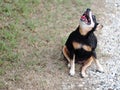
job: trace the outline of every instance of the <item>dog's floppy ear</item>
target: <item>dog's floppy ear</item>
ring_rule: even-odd
[[[103,25],[102,25],[98,23],[96,27],[96,30],[99,30],[103,28]]]
[[[94,15],[92,15],[93,20],[95,24],[94,28],[92,29],[95,30],[99,30],[103,28],[103,25],[102,25],[98,23],[97,24],[96,16]]]

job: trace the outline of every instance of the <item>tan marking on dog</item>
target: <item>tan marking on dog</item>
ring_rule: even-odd
[[[79,43],[74,41],[72,44],[73,44],[74,49],[78,49],[81,48],[82,45]]]
[[[88,32],[92,30],[93,27],[87,27],[83,29],[79,28],[79,30],[80,34],[84,36],[87,35]]]
[[[69,57],[69,53],[67,47],[65,45],[63,48],[63,53],[65,57],[68,61],[70,64],[70,60],[71,61]]]
[[[82,48],[87,51],[92,51],[92,48],[91,47],[87,45],[83,45]]]

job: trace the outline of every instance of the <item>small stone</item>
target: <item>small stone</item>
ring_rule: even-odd
[[[78,87],[83,87],[83,85],[82,84],[78,84]]]
[[[118,7],[120,6],[118,3],[115,3],[115,6]]]

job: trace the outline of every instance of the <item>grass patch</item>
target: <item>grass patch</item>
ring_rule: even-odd
[[[5,70],[2,68],[0,68],[0,75],[4,75],[5,74]]]
[[[20,42],[19,42],[21,38],[21,34],[22,30],[26,30],[24,29],[30,30],[34,30],[36,26],[36,20],[35,22],[31,19],[31,15],[35,12],[36,9],[35,9],[38,4],[39,6],[40,0],[0,0],[0,21],[3,21],[0,24],[0,67],[4,67],[6,66],[6,62],[7,62],[7,66],[12,66],[12,63],[17,63],[17,62],[19,59],[18,47]],[[4,69],[0,69],[0,75],[3,75],[4,73]]]
[[[7,88],[4,82],[2,81],[0,81],[0,90],[6,90]]]
[[[64,45],[68,37],[63,37],[61,40],[62,45]]]

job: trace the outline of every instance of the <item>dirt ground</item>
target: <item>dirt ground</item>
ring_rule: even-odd
[[[96,67],[93,62],[91,67],[87,70],[89,77],[85,78],[81,78],[79,74],[80,66],[78,63],[76,66],[76,72],[75,76],[71,77],[68,73],[69,69],[67,68],[67,64],[61,53],[62,47],[64,45],[65,41],[69,34],[71,32],[78,26],[79,18],[79,17],[83,12],[87,6],[83,7],[83,9],[79,9],[79,5],[72,0],[73,1],[72,3],[68,3],[68,6],[60,5],[49,4],[48,6],[47,2],[45,7],[43,4],[44,2],[39,4],[37,12],[32,14],[31,18],[39,19],[43,21],[44,22],[41,22],[40,26],[35,29],[32,34],[33,37],[37,38],[37,41],[32,45],[27,44],[27,40],[21,41],[18,52],[21,53],[21,58],[17,68],[14,68],[13,70],[6,72],[5,76],[2,78],[5,82],[6,87],[0,90],[120,90],[120,76],[119,72],[120,70],[120,66],[113,66],[119,63],[119,57],[115,55],[119,53],[117,53],[116,48],[112,51],[112,48],[117,46],[112,45],[114,46],[109,47],[111,43],[113,43],[112,39],[115,37],[111,38],[110,38],[113,32],[109,32],[109,26],[112,25],[112,19],[109,19],[111,14],[109,13],[113,12],[112,13],[114,19],[116,11],[112,11],[110,10],[115,10],[120,7],[118,6],[120,3],[115,4],[117,3],[111,1],[105,0],[98,0],[92,1],[91,5],[89,6],[97,17],[98,22],[102,23],[104,27],[102,31],[98,32],[96,32],[96,34],[98,38],[98,45],[97,52],[98,58],[103,66],[105,70],[105,73],[102,73],[96,72]],[[110,8],[111,5],[115,5],[115,9],[114,8]],[[45,15],[49,13],[51,14],[46,17],[47,16]],[[56,8],[60,8],[58,12]],[[26,30],[23,34],[27,34]],[[109,45],[105,44],[109,41]],[[117,35],[116,38],[114,38],[118,41]],[[111,26],[112,30],[115,28]],[[115,62],[112,61],[114,58]],[[120,47],[117,42],[118,47]]]

